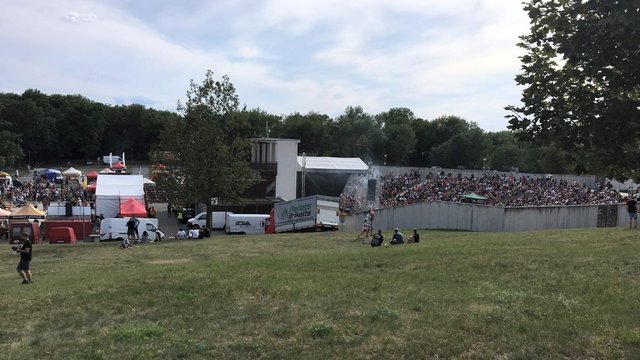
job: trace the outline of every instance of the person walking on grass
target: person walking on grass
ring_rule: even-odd
[[[633,195],[628,197],[626,204],[628,214],[629,218],[629,229],[636,228],[637,228],[637,203],[634,196]]]
[[[362,230],[360,234],[355,238],[358,240],[360,240],[362,235],[365,235],[365,239],[363,239],[363,243],[366,243],[369,239],[369,233],[371,225],[368,217],[365,217],[365,218],[362,225]]]
[[[32,275],[30,269],[30,263],[32,259],[32,245],[29,239],[28,234],[24,233],[21,236],[22,246],[17,250],[20,255],[20,261],[17,267],[17,270],[23,280],[21,284],[28,284],[32,282]]]

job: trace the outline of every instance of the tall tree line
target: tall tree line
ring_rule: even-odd
[[[94,161],[100,156],[111,152],[116,153],[126,152],[130,159],[146,159],[149,150],[168,123],[177,119],[177,114],[165,111],[159,111],[139,105],[110,106],[90,100],[79,95],[47,95],[35,90],[27,90],[21,95],[6,93],[0,94],[0,144],[0,167],[26,165],[30,160],[32,165],[59,163],[65,161]]]
[[[456,116],[445,116],[429,120],[419,118],[408,108],[393,108],[378,114],[369,114],[360,106],[349,106],[336,118],[314,112],[306,114],[295,113],[284,116],[274,115],[260,109],[233,109],[233,133],[239,138],[264,137],[300,139],[299,151],[311,156],[358,157],[369,163],[402,166],[436,166],[455,168],[510,170],[517,167],[520,171],[539,172],[567,172],[571,168],[563,159],[563,153],[554,147],[529,145],[518,141],[511,131],[485,132],[476,124]],[[32,165],[92,161],[105,154],[126,152],[128,160],[148,160],[151,150],[159,150],[175,136],[190,137],[189,131],[195,132],[199,129],[186,127],[179,133],[175,124],[185,121],[185,116],[176,112],[160,111],[140,105],[107,105],[93,101],[79,95],[46,95],[37,90],[27,90],[22,94],[0,93],[0,168],[24,165],[30,160]]]

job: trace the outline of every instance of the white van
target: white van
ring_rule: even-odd
[[[271,216],[268,214],[233,214],[227,213],[225,231],[228,234],[265,234],[266,220]]]
[[[211,229],[225,229],[226,219],[226,214],[233,214],[233,212],[212,212],[211,219]],[[195,227],[202,228],[206,226],[206,212],[202,212],[187,221],[187,226],[190,228]]]
[[[127,238],[127,228],[126,224],[129,218],[106,218],[101,221],[100,228],[99,239],[102,241],[115,240],[122,241]],[[139,221],[138,232],[140,237],[144,231],[147,231],[150,239],[155,239],[158,226],[158,219],[152,218],[137,218]]]

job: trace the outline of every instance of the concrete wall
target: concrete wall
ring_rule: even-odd
[[[504,231],[522,231],[552,229],[587,228],[595,228],[597,224],[598,209],[597,205],[587,205],[583,206],[547,207],[526,207],[504,208]]]
[[[399,207],[376,210],[375,220],[373,224],[374,228],[389,231],[396,227],[403,229],[417,228],[424,229],[454,230],[483,232],[520,231],[526,231],[552,229],[593,228],[597,227],[598,211],[598,205],[551,207],[498,207],[452,202],[426,202]],[[344,226],[345,230],[360,231],[365,213],[356,213],[347,217]],[[619,206],[617,221],[617,226],[628,226],[628,217],[623,204]]]
[[[292,200],[296,198],[296,174],[300,167],[297,161],[298,149],[299,140],[281,139],[276,139],[276,158],[277,164],[276,187],[276,196],[288,200]]]

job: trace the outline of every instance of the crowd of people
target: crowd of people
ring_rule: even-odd
[[[16,186],[7,187],[4,183],[0,190],[2,197],[2,201],[0,201],[0,207],[6,207],[9,205],[13,207],[18,207],[23,206],[28,202],[35,202],[42,203],[45,211],[51,203],[59,203],[70,202],[75,205],[79,205],[84,201],[93,201],[92,194],[83,189],[77,181],[66,182],[66,184],[58,185],[54,182],[43,178],[32,180],[20,187]]]
[[[377,191],[377,208],[388,208],[421,202],[438,201],[461,202],[475,201],[488,205],[512,207],[527,206],[554,206],[621,203],[623,199],[620,193],[612,188],[610,184],[590,187],[583,183],[556,179],[550,175],[538,177],[512,174],[484,173],[478,176],[465,176],[442,172],[428,173],[423,178],[419,170],[411,170],[403,174],[391,173],[381,176]],[[365,211],[370,205],[363,201],[364,196],[354,191],[341,194],[341,205],[354,211]],[[480,196],[470,201],[467,195],[473,193]]]
[[[394,188],[395,192],[381,192],[381,206],[386,207],[399,206],[417,202],[432,201],[451,201],[456,202],[465,201],[464,195],[474,193],[486,199],[485,204],[500,206],[554,206],[621,203],[622,199],[619,193],[607,186],[600,186],[593,189],[583,184],[555,179],[551,176],[535,177],[488,173],[477,176],[465,177],[461,175],[445,174],[441,172],[435,175],[429,173],[425,179],[416,183],[409,182],[415,177],[405,176],[408,185],[400,188],[393,183],[382,183],[383,188],[390,186]],[[384,196],[390,193],[392,196]]]

